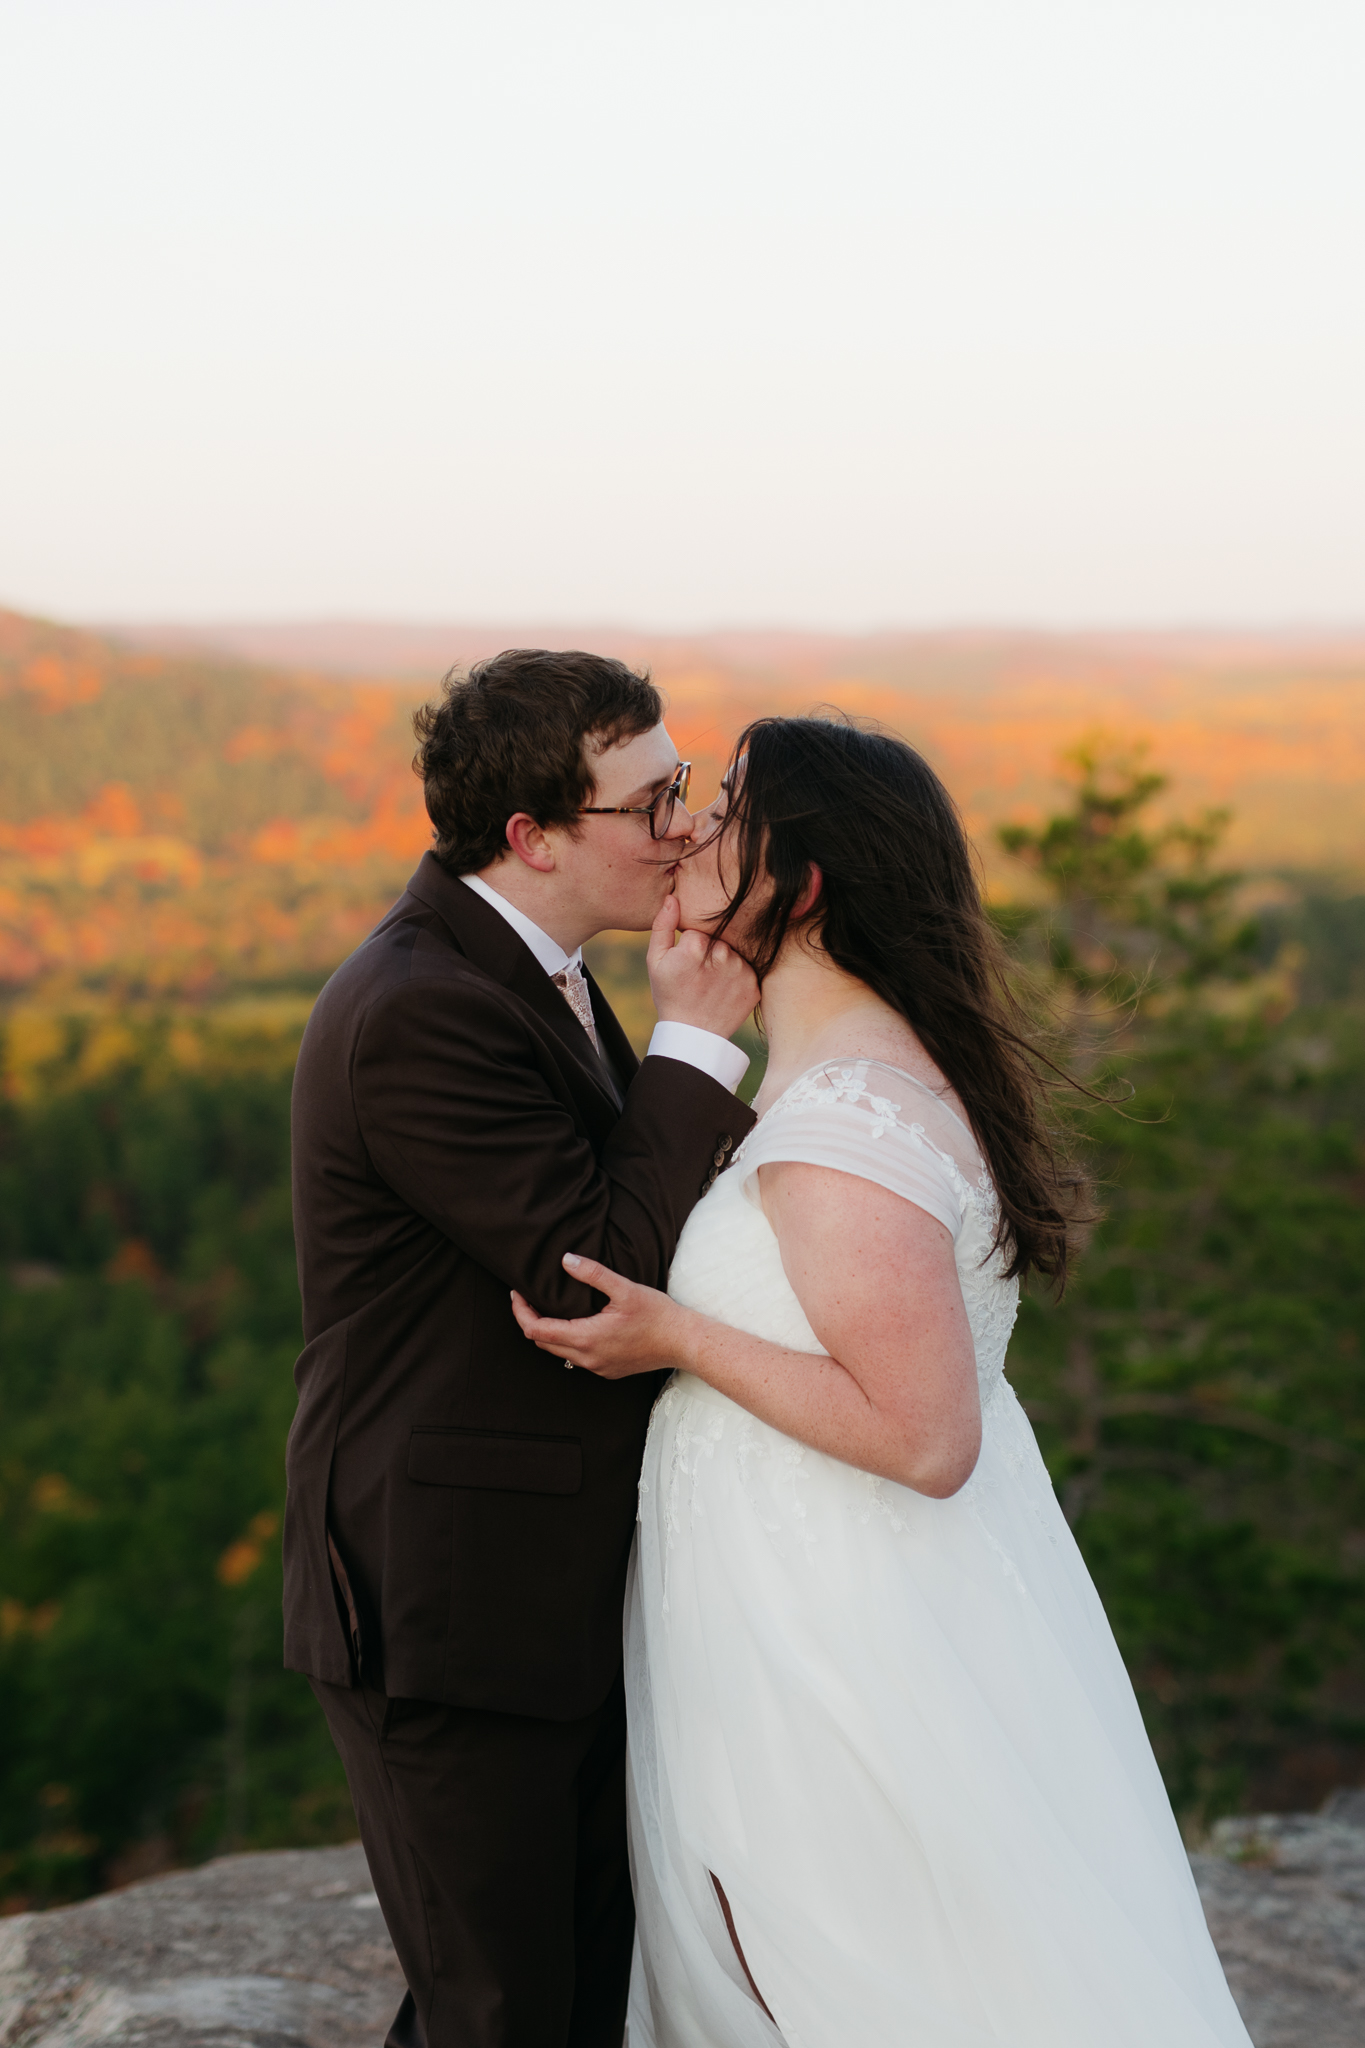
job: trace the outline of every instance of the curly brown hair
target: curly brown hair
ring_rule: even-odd
[[[434,855],[453,876],[479,872],[505,853],[507,819],[524,811],[542,825],[569,826],[596,792],[590,756],[657,725],[663,717],[663,701],[647,675],[635,672],[617,659],[583,652],[511,649],[464,669],[454,667],[442,680],[440,701],[422,706],[412,720],[419,745],[412,766],[423,781],[426,807],[434,829]]]

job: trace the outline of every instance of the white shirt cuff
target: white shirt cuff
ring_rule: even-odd
[[[677,1021],[664,1021],[656,1024],[646,1054],[667,1057],[690,1065],[705,1073],[731,1092],[738,1086],[750,1063],[749,1056],[729,1040],[709,1031]]]

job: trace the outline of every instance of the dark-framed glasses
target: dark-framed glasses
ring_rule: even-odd
[[[658,841],[669,836],[676,804],[686,803],[690,782],[692,762],[680,762],[671,783],[657,794],[648,805],[608,807],[583,807],[577,815],[643,815],[649,817],[651,838]]]

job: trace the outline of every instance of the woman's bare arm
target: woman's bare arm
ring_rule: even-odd
[[[540,1318],[515,1294],[514,1308],[521,1327],[543,1350],[612,1379],[666,1367],[690,1371],[774,1428],[838,1459],[935,1497],[947,1497],[964,1485],[979,1455],[981,1425],[973,1347],[947,1230],[923,1210],[862,1178],[794,1161],[760,1168],[762,1193],[788,1278],[827,1357],[796,1351],[743,1333],[612,1274],[594,1261],[565,1262],[574,1277],[609,1295],[600,1315],[576,1321]]]

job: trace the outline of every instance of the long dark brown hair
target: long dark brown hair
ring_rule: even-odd
[[[835,715],[754,720],[737,741],[727,782],[731,802],[723,830],[739,871],[733,895],[714,932],[722,937],[765,877],[773,884],[767,902],[755,900],[742,945],[761,981],[794,929],[903,1016],[963,1103],[1001,1204],[997,1244],[1006,1249],[1010,1275],[1044,1274],[1060,1289],[1065,1283],[1070,1230],[1078,1215],[1084,1178],[1048,1130],[1051,1061],[1034,1042],[1007,979],[1002,943],[984,909],[969,843],[955,803],[927,763],[907,742]],[[794,916],[815,865],[824,884],[808,913]]]

